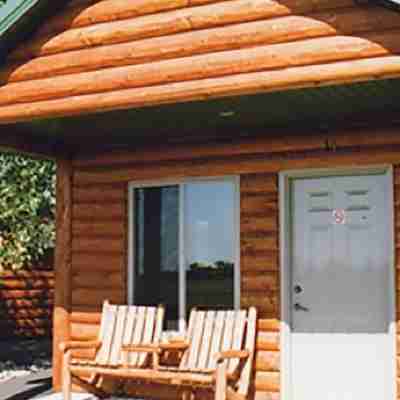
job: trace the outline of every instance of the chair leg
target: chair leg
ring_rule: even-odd
[[[215,395],[215,400],[226,400],[227,386],[227,364],[226,360],[224,360],[219,362],[217,367],[216,374]]]
[[[70,367],[71,352],[72,351],[68,350],[64,353],[63,360],[62,371],[62,382],[63,400],[71,400],[71,383],[72,383]]]

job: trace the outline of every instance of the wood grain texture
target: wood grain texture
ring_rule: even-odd
[[[71,281],[71,248],[72,234],[71,230],[72,224],[72,165],[70,159],[59,159],[57,162],[57,173],[56,194],[57,198],[56,221],[56,239],[55,262],[55,286],[53,332],[54,333],[53,346],[53,384],[54,388],[59,389],[61,384],[62,364],[62,355],[59,348],[60,343],[69,340],[70,336],[70,325],[69,320],[71,308],[71,296],[72,292]]]
[[[25,62],[13,63],[7,65],[0,70],[0,82],[7,83],[30,80],[43,79],[43,78],[128,65],[140,64],[167,59],[189,57],[194,55],[270,44],[287,42],[327,36],[365,34],[365,32],[378,32],[398,27],[399,23],[397,16],[384,10],[375,15],[359,8],[349,8],[342,11],[333,19],[332,13],[326,12],[309,16],[293,15],[279,18],[278,23],[275,19],[271,19],[231,25],[203,30],[129,42],[61,53],[47,56],[37,57]],[[396,49],[396,41],[379,42],[379,33],[366,35],[371,40],[386,46],[388,51]]]
[[[44,26],[40,28],[37,36],[43,36],[47,33],[57,33],[68,29],[91,25],[99,23],[137,17],[143,15],[163,12],[168,10],[200,5],[204,4],[215,3],[215,0],[172,0],[168,1],[160,0],[139,0],[132,3],[128,3],[123,0],[78,0],[69,2],[62,13],[54,17]],[[339,8],[351,6],[352,2],[348,0],[335,1],[334,5],[328,1],[302,1],[284,0],[279,3],[288,10],[294,10],[298,12],[303,13],[327,9]]]
[[[148,15],[122,20],[117,20],[74,29],[65,29],[60,34],[44,33],[38,32],[36,36],[25,45],[21,46],[10,54],[10,59],[22,59],[90,47],[125,42],[148,37],[154,37],[199,29],[203,29],[246,21],[252,21],[260,19],[274,18],[295,13],[304,13],[321,8],[328,8],[325,1],[287,2],[281,2],[257,0],[235,0],[221,2],[214,4],[197,7],[186,7],[182,9],[158,13],[154,15]]]
[[[279,321],[280,317],[279,304],[280,289],[278,255],[277,249],[278,241],[278,183],[276,174],[261,173],[259,174],[247,174],[241,175],[240,183],[241,225],[241,300],[242,306],[251,304],[256,306],[259,314],[258,333],[256,342],[255,371],[254,389],[256,393],[272,393],[280,391],[276,374],[280,372],[279,338]],[[265,251],[272,252],[266,256]]]
[[[325,64],[332,62],[392,55],[400,53],[400,44],[398,40],[400,31],[390,31],[384,33],[369,35],[362,37],[338,36],[311,39],[292,43],[277,44],[194,56],[185,58],[178,58],[146,64],[103,69],[95,71],[9,84],[0,87],[0,106],[22,103],[31,103],[43,100],[47,100],[130,89],[155,85],[163,85],[176,82],[190,81],[270,70],[282,70],[299,66]],[[276,30],[272,25],[271,29]]]
[[[335,85],[374,80],[396,78],[400,76],[400,56],[393,55],[380,57],[334,62],[327,64],[302,66],[258,72],[242,73],[220,77],[210,78],[150,86],[145,88],[134,88],[109,91],[106,96],[102,93],[98,93],[75,96],[72,102],[70,97],[16,104],[0,107],[0,124],[31,120],[37,118],[79,115],[113,110],[192,101],[199,101],[209,99],[270,92],[315,86]]]
[[[39,118],[57,117],[147,106],[310,87],[400,77],[399,15],[380,7],[367,6],[362,8],[352,5],[351,1],[303,0],[228,0],[224,1],[204,0],[182,0],[125,2],[121,0],[107,0],[97,1],[83,0],[65,8],[33,37],[10,54],[8,63],[0,72],[0,123],[23,121]]]

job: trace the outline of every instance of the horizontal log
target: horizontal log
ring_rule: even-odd
[[[120,271],[113,273],[101,272],[97,270],[95,275],[92,271],[78,271],[74,273],[72,279],[72,284],[73,290],[77,288],[90,288],[97,289],[101,290],[105,288],[115,289],[117,290],[125,285],[124,277]]]
[[[101,222],[99,222],[94,219],[89,221],[82,221],[78,220],[73,222],[72,227],[72,232],[74,237],[78,238],[90,238],[88,239],[103,238],[122,239],[125,233],[125,224],[117,224],[112,220]]]
[[[250,275],[248,274],[241,274],[241,292],[251,292],[258,291],[262,292],[269,291],[275,291],[279,289],[279,274],[276,272],[271,273],[265,272],[267,273]]]
[[[111,221],[120,220],[125,218],[125,207],[124,203],[118,201],[114,203],[96,204],[86,203],[74,204],[73,209],[73,217],[74,221],[91,221],[99,223],[105,221]]]
[[[97,338],[98,337],[99,329],[99,325],[85,324],[75,322],[71,322],[70,327],[70,332],[71,340],[93,340]]]
[[[278,192],[278,177],[274,174],[248,174],[246,175],[242,175],[240,182],[241,193],[257,193],[261,191]],[[286,142],[285,138],[283,138],[283,142]],[[282,139],[282,136],[279,137]]]
[[[277,23],[276,19],[232,25],[228,26],[130,42],[103,46],[35,58],[29,61],[5,66],[0,72],[0,82],[14,82],[38,79],[114,67],[153,62],[165,59],[178,58],[219,51],[237,49],[253,46],[279,43],[325,36],[339,35],[349,35],[367,31],[379,31],[398,27],[398,21],[395,15],[385,10],[378,10],[362,9],[358,7],[344,10],[334,16],[330,12],[308,16],[291,16],[280,18]]]
[[[3,303],[5,307],[11,309],[27,308],[46,307],[52,307],[54,303],[54,301],[53,297],[45,298],[40,297],[40,298],[23,299],[16,297],[16,298],[4,300],[2,298],[1,303],[2,305]]]
[[[255,380],[254,385],[256,390],[262,391],[279,392],[280,390],[280,373],[278,372],[258,372],[258,370],[255,374]]]
[[[296,1],[291,8],[282,2],[258,0],[235,0],[197,7],[193,7],[129,19],[68,30],[58,35],[49,34],[42,36],[38,35],[26,44],[19,47],[8,56],[10,60],[25,59],[96,46],[132,41],[148,37],[155,37],[199,29],[203,29],[230,24],[289,15],[293,13],[304,13],[318,8],[318,2],[304,1],[305,2]],[[346,6],[351,5],[348,0],[345,0]]]
[[[243,212],[241,209],[240,229],[241,235],[251,234],[258,231],[262,231],[277,232],[278,230],[278,215],[267,215],[264,217],[252,217],[250,212]]]
[[[50,289],[54,287],[54,278],[43,279],[39,278],[33,278],[25,279],[27,278],[19,279],[4,279],[4,280],[0,278],[0,290],[19,289]]]
[[[96,350],[92,348],[93,349],[80,349],[72,350],[71,353],[71,357],[75,359],[94,359],[96,352]]]
[[[81,272],[90,271],[92,274],[98,272],[123,272],[125,264],[125,259],[123,255],[117,254],[102,254],[100,258],[98,254],[80,254],[74,253],[72,259],[72,269],[73,273],[77,273]]]
[[[276,351],[257,351],[255,358],[255,370],[258,371],[268,372],[275,371],[280,371],[280,353]]]
[[[279,271],[278,253],[276,250],[276,254],[271,257],[261,257],[245,256],[241,256],[241,269],[242,273],[262,273],[266,272]]]
[[[276,218],[278,215],[278,193],[268,193],[266,196],[262,193],[261,195],[253,196],[241,196],[241,213],[261,212]]]
[[[248,234],[247,237],[242,237],[240,241],[241,247],[243,250],[243,252],[250,251],[255,251],[267,249],[268,250],[278,250],[278,239],[276,235],[271,233],[268,235],[261,235],[250,238]]]
[[[260,317],[257,321],[257,325],[258,331],[277,332],[281,331],[280,330],[280,320],[276,319],[260,319]]]
[[[76,289],[72,291],[72,306],[97,306],[103,304],[104,300],[108,299],[112,303],[118,304],[122,304],[126,303],[126,299],[123,292],[125,288],[121,288],[118,290],[113,290],[107,289],[103,290],[84,288],[86,289]]]
[[[54,278],[54,271],[49,271],[44,271],[4,271],[0,273],[0,280],[9,279],[31,279],[50,278]]]
[[[0,87],[0,105],[5,105],[34,102],[82,95],[142,87],[153,85],[187,81],[276,69],[283,69],[301,66],[347,60],[392,55],[400,52],[399,31],[390,31],[384,33],[367,35],[363,38],[344,36],[338,36],[313,39],[297,42],[243,49],[156,62],[148,64],[109,68],[102,70],[30,81],[13,83]]]
[[[57,15],[52,18],[39,30],[38,35],[41,36],[47,33],[59,32],[66,29],[76,28],[91,25],[95,23],[100,23],[136,17],[143,15],[157,13],[176,8],[180,8],[199,5],[216,2],[216,0],[169,0],[171,1],[155,0],[150,1],[144,0],[136,1],[132,4],[123,0],[112,0],[96,2],[92,0],[82,1],[70,2],[60,15]],[[334,3],[320,0],[312,2],[287,0],[280,2],[289,9],[293,9],[299,12],[308,12],[319,9],[347,7],[352,5],[351,1],[341,0]]]
[[[46,299],[54,296],[54,290],[52,289],[46,289],[42,290],[5,290],[0,292],[0,299],[13,299],[28,298],[26,299],[35,298]]]
[[[96,187],[84,188],[75,187],[73,190],[73,198],[74,204],[87,203],[114,203],[124,201],[126,194],[126,186],[122,184],[123,185],[105,186],[100,186]]]
[[[305,87],[329,85],[393,78],[400,76],[400,56],[389,56],[369,59],[337,62],[333,62],[329,64],[295,67],[279,70],[233,75],[225,77],[198,80],[144,88],[137,88],[108,92],[106,97],[102,94],[94,94],[75,97],[73,103],[70,98],[43,101],[27,104],[21,104],[0,107],[0,123],[8,123],[33,119],[34,118],[73,115],[169,103],[180,102],[249,94],[261,93]],[[152,173],[156,172],[159,179],[160,169]],[[259,171],[240,171],[245,173]],[[126,180],[118,177],[119,182]]]
[[[125,242],[120,238],[107,237],[95,239],[91,239],[75,236],[72,241],[72,251],[78,253],[92,253],[101,252],[101,254],[107,253],[114,254],[124,254]]]
[[[370,124],[355,129],[350,127],[345,129],[332,131],[328,133],[317,130],[311,131],[304,131],[297,129],[293,131],[271,130],[267,132],[262,132],[262,136],[247,138],[238,138],[234,142],[230,140],[217,142],[210,140],[194,144],[190,143],[158,146],[154,142],[150,146],[135,148],[128,151],[109,151],[93,154],[78,152],[73,160],[74,168],[80,172],[84,168],[97,167],[115,169],[121,164],[125,167],[131,165],[135,166],[152,165],[156,163],[167,161],[184,161],[209,158],[214,160],[219,157],[225,157],[230,158],[245,155],[284,153],[293,151],[301,152],[326,149],[326,142],[328,138],[334,141],[338,147],[369,146],[387,144],[400,144],[400,138],[398,134],[399,126],[382,126],[381,120],[375,127]],[[269,191],[278,192],[278,174],[250,173],[241,175],[241,192],[264,191],[264,187],[268,187]],[[380,135],[376,135],[376,129],[380,129]],[[263,176],[268,177],[265,184]],[[397,182],[400,186],[400,174]],[[85,183],[82,187],[87,187],[89,183]],[[95,187],[99,185],[95,183]]]
[[[81,183],[95,181],[100,182],[122,180],[138,180],[203,176],[207,176],[211,173],[215,176],[265,171],[276,172],[287,169],[318,168],[327,168],[340,166],[355,167],[384,163],[398,163],[400,146],[396,144],[388,144],[380,146],[369,146],[360,151],[360,147],[352,148],[343,148],[337,147],[335,152],[325,151],[317,151],[304,153],[298,152],[295,157],[288,157],[287,154],[281,155],[259,155],[236,157],[229,159],[214,160],[212,165],[195,165],[182,162],[166,167],[157,167],[155,173],[153,168],[134,168],[128,167],[107,172],[89,171],[75,171],[75,179]],[[264,254],[262,250],[242,249],[242,254],[249,255]],[[384,134],[384,129],[375,131]]]
[[[266,332],[260,331],[262,332],[258,332],[256,340],[256,346],[257,350],[262,351],[279,351],[280,347],[280,336],[279,332]]]
[[[38,32],[39,35],[50,33],[59,32],[68,29],[91,25],[96,23],[100,23],[130,18],[137,17],[143,15],[150,14],[187,6],[188,0],[171,0],[167,1],[161,0],[137,0],[134,2],[127,2],[124,0],[108,0],[98,1],[88,0],[84,1],[80,0],[78,1],[72,1],[64,7],[60,13],[50,18]]]
[[[279,292],[269,292],[265,293],[261,296],[256,292],[245,292],[241,294],[241,306],[245,308],[252,307],[256,307],[256,308],[264,311],[275,312],[278,317],[279,308]]]
[[[94,312],[88,312],[72,311],[71,314],[71,321],[74,322],[88,324],[99,325],[101,321],[101,315],[102,315],[101,311]]]
[[[52,314],[52,308],[50,308],[46,306],[45,307],[41,306],[43,307],[29,308],[10,308],[3,311],[5,312],[0,312],[0,314],[8,316],[8,319],[27,319],[32,318],[43,317],[45,316],[50,317]]]

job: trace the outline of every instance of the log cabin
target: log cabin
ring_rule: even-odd
[[[400,281],[398,277],[400,237],[400,13],[379,3],[342,0],[77,0],[59,2],[19,0],[18,7],[4,6],[1,23],[0,112],[0,148],[57,161],[57,227],[54,329],[54,389],[60,389],[62,365],[59,343],[69,339],[90,340],[97,336],[102,302],[167,305],[166,329],[184,331],[188,312],[192,306],[230,308],[255,306],[258,310],[257,339],[251,398],[256,400],[377,399],[399,399],[400,359],[398,354]],[[124,389],[134,396],[161,399],[176,399],[180,391],[159,385],[129,384]],[[116,382],[103,381],[104,388],[112,391]],[[88,356],[83,350],[74,356]]]

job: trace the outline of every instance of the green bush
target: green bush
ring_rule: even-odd
[[[4,153],[0,153],[0,269],[20,269],[44,258],[54,246],[55,238],[55,164],[49,161],[35,160],[22,156]]]

